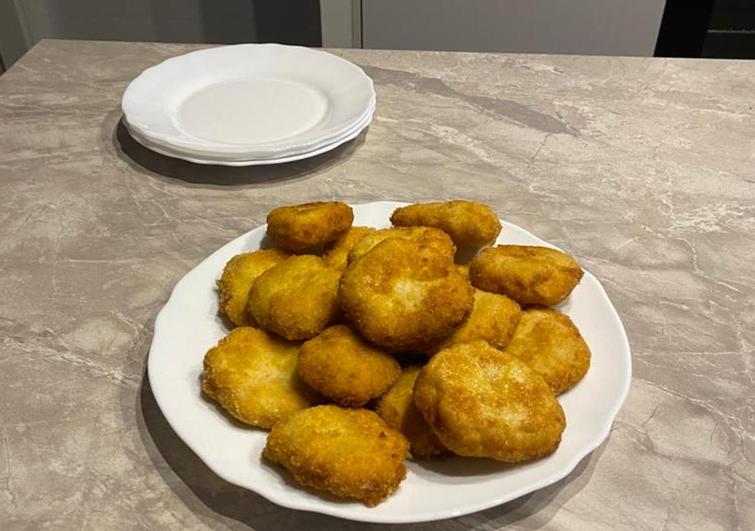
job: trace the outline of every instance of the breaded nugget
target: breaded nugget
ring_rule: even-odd
[[[373,343],[393,351],[422,351],[448,335],[468,315],[473,303],[473,289],[456,269],[452,261],[452,255],[436,246],[398,238],[388,238],[350,264],[342,275],[339,287],[339,302],[348,320],[363,336]]]
[[[227,263],[220,278],[216,282],[219,292],[219,301],[220,309],[229,319],[233,323],[238,326],[244,326],[255,325],[246,309],[249,291],[254,280],[263,272],[286,259],[289,255],[284,251],[276,249],[269,250],[262,250],[236,255]]]
[[[438,345],[430,350],[431,354],[453,344],[467,342],[479,339],[487,340],[494,348],[504,349],[511,339],[522,315],[520,306],[514,301],[506,296],[474,289],[474,306],[467,320],[448,337]]]
[[[387,426],[376,413],[363,409],[346,409],[333,405],[323,405],[300,411],[277,423],[268,436],[263,455],[268,460],[285,468],[299,484],[340,498],[358,500],[368,506],[374,506],[394,492],[405,476],[406,470],[403,461],[408,455],[408,442],[401,433]]]
[[[271,210],[267,216],[267,233],[282,249],[293,252],[299,252],[311,247],[331,242],[341,236],[351,225],[353,221],[353,211],[347,204],[340,202],[315,202],[304,204],[280,207]]]
[[[402,432],[410,442],[411,453],[414,458],[421,459],[427,459],[452,454],[440,441],[426,422],[414,404],[413,397],[413,390],[415,381],[422,367],[418,365],[405,367],[398,380],[378,402],[376,411],[389,426]]]
[[[348,254],[359,241],[367,236],[377,232],[377,229],[370,227],[352,226],[347,232],[342,235],[334,242],[326,247],[323,258],[328,266],[341,270],[346,269]]]
[[[296,411],[309,407],[322,401],[318,395],[297,378],[296,371],[298,344],[286,341],[259,329],[248,327],[240,327],[233,330],[205,355],[202,388],[206,395],[214,400],[233,417],[247,424],[268,429],[278,420]]]
[[[541,376],[516,357],[498,350],[482,340],[454,345],[436,354],[420,372],[414,387],[414,400],[417,407],[443,444],[458,455],[485,457],[511,463],[526,461],[549,455],[558,447],[565,424],[564,413],[551,389]]]
[[[494,242],[501,230],[501,225],[497,216],[489,206],[471,201],[455,200],[447,202],[419,203],[396,209],[391,216],[390,220],[396,226],[408,227],[417,226],[435,227],[448,233],[456,245],[482,246],[488,245]]]
[[[522,305],[536,305],[551,306],[563,301],[581,280],[583,271],[572,257],[562,252],[547,247],[511,245],[501,245],[483,250],[470,263],[470,278],[473,285],[482,290],[506,295]]]
[[[456,264],[456,268],[459,273],[467,280],[469,280],[469,266],[465,264]]]
[[[401,373],[400,365],[392,355],[367,343],[346,325],[335,325],[326,329],[317,336],[304,343],[300,349],[297,370],[299,377],[312,388],[341,406],[358,407],[381,395],[394,383]]]
[[[438,229],[427,227],[393,227],[395,228],[381,229],[363,238],[353,247],[348,256],[348,263],[354,262],[354,260],[368,252],[380,243],[390,238],[397,238],[414,241],[421,244],[433,247],[437,247],[440,252],[448,253],[452,257],[457,249],[451,239],[447,234]]]
[[[530,309],[525,311],[506,351],[522,360],[542,376],[556,394],[563,393],[578,383],[584,376],[589,368],[591,355],[589,348],[577,328],[568,316],[555,310],[547,309]]]
[[[262,328],[275,333],[289,340],[304,340],[315,336],[337,319],[338,315],[337,290],[340,272],[326,266],[321,258],[313,255],[303,255],[290,257],[261,274],[253,283],[249,294],[248,311],[257,324]]]

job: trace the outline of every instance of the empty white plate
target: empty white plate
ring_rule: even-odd
[[[375,94],[372,81],[358,66],[326,52],[300,47],[271,44],[245,44],[206,49],[172,58],[146,70],[130,83],[123,95],[122,108],[129,130],[148,147],[195,159],[234,162],[287,158],[314,151],[343,139],[371,114],[375,104]]]

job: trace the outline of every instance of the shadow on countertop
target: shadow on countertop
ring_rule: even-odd
[[[272,165],[237,167],[197,164],[159,154],[141,145],[130,135],[121,118],[117,122],[112,134],[112,143],[117,155],[131,166],[141,171],[145,170],[153,174],[194,184],[213,185],[263,185],[305,178],[316,172],[325,170],[350,158],[364,142],[369,130],[369,125],[356,138],[320,155],[298,161]]]
[[[394,529],[398,530],[429,531],[441,527],[446,530],[465,529],[472,525],[491,525],[497,528],[506,526],[537,514],[537,525],[546,525],[566,501],[578,493],[588,482],[603,451],[604,445],[588,456],[564,479],[550,486],[497,507],[455,519],[417,524],[368,524],[340,519],[315,513],[302,512],[280,507],[252,492],[227,482],[215,475],[174,432],[160,410],[152,393],[148,377],[145,372],[135,406],[140,437],[157,471],[186,506],[212,527],[217,526],[224,517],[233,519],[253,529],[333,530]],[[185,485],[176,484],[176,475]],[[553,500],[560,494],[558,502]]]

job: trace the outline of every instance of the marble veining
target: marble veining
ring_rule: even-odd
[[[375,81],[379,104],[371,128],[351,143],[315,159],[269,168],[203,168],[154,154],[137,145],[121,126],[120,99],[127,82],[148,66],[200,46],[167,44],[43,41],[0,78],[0,527],[4,529],[361,529],[375,527],[280,508],[213,475],[172,432],[156,405],[144,372],[154,318],[177,280],[216,248],[262,222],[268,209],[281,203],[334,198],[354,202],[389,199],[409,201],[465,197],[490,203],[501,216],[572,252],[603,282],[625,323],[633,350],[634,381],[608,441],[559,483],[503,506],[453,520],[409,526],[414,529],[752,529],[755,525],[755,169],[755,122],[753,112],[755,62],[737,61],[351,50],[334,51],[362,66]]]

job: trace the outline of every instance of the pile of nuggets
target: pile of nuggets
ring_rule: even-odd
[[[270,463],[282,466],[301,486],[373,506],[394,492],[405,476],[405,458],[428,459],[454,455],[489,458],[513,464],[547,456],[557,449],[567,421],[556,396],[577,384],[589,370],[590,350],[569,317],[550,307],[563,301],[581,280],[582,270],[572,257],[558,251],[536,246],[493,245],[502,227],[489,206],[464,200],[441,203],[416,204],[396,209],[391,216],[393,227],[386,229],[353,226],[353,209],[341,202],[322,202],[275,208],[267,217],[267,234],[277,247],[238,255],[230,259],[217,283],[221,310],[235,328],[205,355],[202,390],[236,420],[270,431],[262,456]],[[468,264],[454,263],[459,255],[474,256]]]

